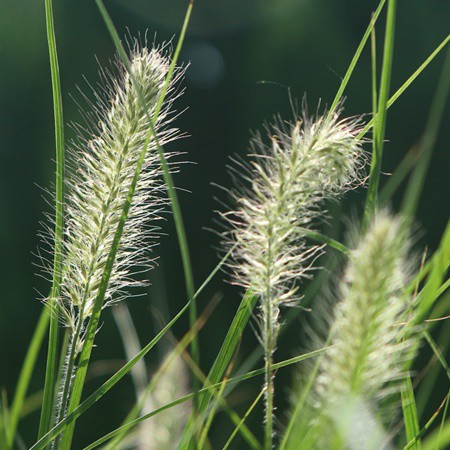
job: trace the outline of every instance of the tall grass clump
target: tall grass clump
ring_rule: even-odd
[[[322,247],[307,242],[308,231],[312,228],[314,220],[325,215],[321,204],[324,199],[337,197],[347,190],[361,183],[362,177],[361,172],[365,158],[358,135],[360,128],[356,119],[339,119],[339,113],[311,118],[305,114],[297,122],[277,125],[268,128],[269,143],[265,143],[259,135],[252,141],[251,162],[240,164],[242,186],[231,192],[238,209],[222,214],[231,228],[225,235],[231,251],[231,260],[228,264],[234,272],[233,281],[249,290],[259,298],[260,339],[264,350],[265,364],[265,396],[266,448],[272,448],[274,404],[273,399],[273,357],[281,324],[279,307],[297,304],[299,300],[298,283],[300,279],[308,276]]]
[[[397,0],[380,0],[327,112],[310,116],[305,105],[292,122],[276,119],[250,141],[248,157],[238,158],[231,169],[235,185],[228,190],[233,206],[220,214],[225,230],[220,234],[225,254],[195,291],[188,239],[172,174],[178,170],[174,151],[166,152],[166,145],[181,135],[174,125],[173,102],[180,92],[176,86],[184,71],[177,64],[195,2],[189,1],[176,48],[146,44],[131,38],[127,53],[102,0],[95,1],[119,55],[112,72],[101,68],[101,83],[88,94],[82,114],[87,124],[74,126],[77,136],[73,142],[64,141],[63,107],[51,0],[44,0],[54,103],[56,163],[54,232],[46,240],[51,243],[52,284],[25,357],[11,404],[4,390],[0,400],[0,450],[136,449],[141,450],[275,449],[354,450],[444,450],[450,445],[449,392],[436,408],[430,395],[439,376],[450,381],[450,371],[445,355],[450,337],[444,326],[449,313],[450,222],[434,252],[424,250],[420,265],[412,248],[411,229],[450,87],[449,52],[436,92],[422,142],[407,155],[386,185],[381,175],[385,143],[390,134],[386,112],[450,42],[449,34],[390,98]],[[143,315],[138,323],[122,303],[115,311],[126,360],[116,370],[113,363],[93,367],[91,356],[103,309],[132,295],[134,287],[146,285],[143,274],[155,264],[151,252],[160,233],[159,222],[170,205],[182,261],[165,264],[168,283],[177,284],[177,270],[183,268],[187,301],[170,319],[166,317],[177,300],[171,291],[167,302],[162,288],[151,292],[164,298],[151,304],[161,306],[163,322],[145,345],[141,345],[142,335],[149,331]],[[342,118],[344,93],[370,39],[372,117],[364,123],[361,115]],[[89,443],[82,441],[91,431],[75,435],[75,423],[91,408],[95,408],[92,432],[101,430],[102,399],[130,374],[136,392],[112,404],[110,415],[119,425]],[[238,307],[228,326],[226,313],[218,320],[213,311],[223,294],[216,291],[208,305],[196,303],[210,292],[211,279],[225,266],[232,283],[245,290],[239,305],[227,299],[226,310]],[[348,191],[368,184],[353,197],[362,201],[354,210],[362,213],[350,230],[355,238],[350,247],[341,242],[336,202]],[[43,391],[28,394],[39,356],[47,331],[49,336]],[[318,347],[303,353],[302,337],[318,323],[326,323]],[[228,328],[222,342],[212,339],[203,347],[211,353],[200,359],[199,331],[210,333],[216,322],[220,322],[212,336],[218,337],[223,327]],[[247,354],[247,329],[253,315],[257,317],[259,345]],[[380,69],[375,26],[386,8],[382,64]],[[288,367],[301,375],[298,386],[288,387],[275,373]],[[164,358],[146,359],[169,334],[172,349]],[[41,414],[30,434],[20,421],[40,409]],[[395,203],[403,186],[407,186],[399,212],[385,206]],[[284,409],[287,388],[294,393],[292,407]],[[113,371],[98,384],[99,367]],[[429,331],[443,323],[437,343]],[[290,358],[275,362],[277,346]],[[241,389],[253,377],[257,390]],[[326,296],[322,291],[331,285],[336,294]],[[300,314],[304,326],[291,329]],[[363,147],[372,141],[371,159]],[[427,349],[428,345],[433,359],[424,363]],[[84,396],[90,381],[96,386]],[[370,171],[366,178],[366,163],[370,158]],[[333,203],[333,215],[326,210]],[[282,308],[297,305],[285,313]]]

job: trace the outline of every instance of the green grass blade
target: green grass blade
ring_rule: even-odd
[[[439,407],[433,414],[424,426],[420,431],[416,437],[416,438],[409,442],[404,446],[403,450],[410,450],[415,444],[418,439],[422,439],[426,433],[431,427],[437,418],[441,410],[447,403],[447,399],[444,400]],[[438,450],[438,442],[440,442],[440,438],[433,440],[431,446],[427,439],[421,449],[428,448],[426,449],[432,448],[432,444],[435,446],[434,450]],[[445,424],[440,427],[438,433],[436,433],[439,437],[439,433],[444,429]]]
[[[48,327],[50,317],[48,308],[44,308],[35,329],[33,336],[29,345],[19,377],[13,401],[10,410],[10,423],[7,432],[8,441],[5,448],[12,448],[16,431],[22,411],[29,384],[40,349]]]
[[[233,431],[223,448],[222,450],[227,450],[237,433],[258,403],[261,399],[264,393],[264,390],[261,390],[261,391],[254,401],[243,416],[241,421]],[[261,448],[261,446],[258,447]]]
[[[356,66],[373,29],[378,18],[387,0],[381,0],[376,10],[373,14],[370,23],[363,36],[361,40],[346,72],[342,80],[332,104],[330,108],[329,115],[333,113],[341,101],[346,88]]]
[[[56,190],[55,207],[55,227],[54,250],[53,275],[51,291],[49,300],[50,320],[49,341],[45,377],[44,394],[40,420],[38,437],[41,437],[50,427],[54,401],[55,382],[57,369],[59,318],[57,300],[60,294],[60,290],[62,267],[63,218],[64,196],[63,188],[64,178],[64,129],[62,101],[56,41],[54,26],[52,0],[45,0],[46,22],[52,85],[55,129],[56,164],[56,179],[55,186]]]
[[[160,161],[164,174],[164,180],[167,187],[179,244],[183,267],[188,300],[193,300],[195,289],[189,249],[180,206],[172,177],[165,158],[164,153],[160,145],[157,145]],[[179,55],[182,47],[192,11],[194,2],[190,1],[188,8],[186,12],[180,35],[172,60],[168,75],[167,75],[164,88],[155,110],[155,117],[157,117],[162,107],[163,101],[173,75]],[[95,0],[113,41],[119,54],[130,73],[129,61],[114,25],[102,1],[103,0]],[[195,362],[199,365],[199,350],[197,337],[193,339],[191,346],[191,351]],[[192,327],[196,320],[197,316],[197,312],[196,301],[190,302],[190,326]],[[135,83],[137,92],[143,106],[147,109],[145,101],[137,83]],[[198,381],[194,379],[194,385],[198,387]],[[154,124],[155,118],[149,122]]]
[[[375,118],[374,129],[374,149],[372,156],[369,178],[369,182],[364,217],[364,224],[368,223],[378,204],[378,188],[380,175],[385,133],[387,114],[393,59],[393,55],[395,28],[396,0],[388,0],[387,22],[385,34],[382,70],[380,84],[380,88],[377,111]]]
[[[338,241],[324,234],[310,230],[305,230],[308,237],[314,240],[319,243],[328,245],[329,247],[333,248],[343,254],[347,256],[351,253],[345,245]]]
[[[171,408],[189,400],[195,396],[195,393],[193,392],[147,414],[140,417],[125,425],[114,430],[96,441],[83,449],[84,450],[92,450],[115,436],[125,428],[129,429],[137,425],[143,421],[161,412]],[[266,368],[261,368],[250,372],[210,386],[202,389],[197,392],[199,396],[207,394],[211,388],[219,389],[223,383],[230,384],[236,384],[241,382],[264,374]],[[327,351],[329,347],[327,347],[305,354],[297,356],[281,362],[272,365],[272,370],[277,370],[320,355]],[[38,447],[34,446],[29,450],[38,450],[43,447]]]
[[[239,342],[257,301],[257,297],[247,291],[241,302],[238,310],[234,318],[220,350],[211,368],[206,381],[203,387],[205,389],[219,382],[222,378],[234,353]],[[192,437],[192,429],[195,421],[201,421],[204,414],[213,396],[213,392],[208,392],[199,399],[198,406],[198,417],[189,421],[185,428],[182,436],[180,442],[186,444]]]
[[[416,213],[421,193],[423,189],[426,177],[434,147],[441,124],[444,110],[447,103],[448,97],[450,90],[450,50],[448,50],[431,108],[430,114],[426,125],[421,147],[422,147],[421,155],[414,170],[411,175],[402,204],[402,210],[405,216],[412,219]]]
[[[450,264],[450,221],[449,221],[445,230],[439,246],[430,262],[430,271],[425,285],[420,293],[420,301],[418,307],[416,323],[418,323],[427,318],[428,313],[430,312],[440,294],[445,274]]]
[[[417,410],[413,388],[410,376],[408,375],[404,381],[401,393],[402,408],[407,442],[413,441],[415,443],[410,448],[414,450],[418,450],[421,449],[421,441],[417,436],[419,435],[420,429]]]
[[[387,106],[388,110],[401,96],[409,87],[420,75],[436,57],[446,46],[450,41],[450,33],[436,48],[426,59],[401,86],[397,90],[391,97],[388,102]],[[374,126],[375,120],[377,118],[372,118],[366,125],[363,129],[358,136],[359,139],[366,135],[369,130]]]

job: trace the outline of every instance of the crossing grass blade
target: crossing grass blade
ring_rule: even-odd
[[[147,414],[140,417],[125,425],[114,430],[83,449],[84,450],[92,450],[115,436],[125,428],[129,429],[137,425],[143,421],[161,412],[169,409],[193,398],[196,393],[193,392]],[[265,368],[261,368],[242,375],[234,377],[228,380],[211,385],[208,387],[200,389],[197,393],[199,397],[208,393],[211,388],[220,389],[223,383],[232,384],[236,384],[241,382],[264,374]],[[289,359],[272,365],[272,370],[277,370],[320,355],[329,349],[325,347],[315,351],[294,357]],[[33,447],[29,450],[37,450],[43,447]]]
[[[203,389],[207,389],[216,383],[220,382],[232,358],[257,301],[257,297],[248,291],[244,296],[223,343],[204,384]],[[192,439],[192,428],[198,419],[200,422],[213,396],[212,392],[209,392],[200,397],[198,405],[198,417],[191,419],[186,426],[180,441],[186,444]]]
[[[346,88],[351,77],[362,53],[369,38],[375,26],[377,20],[387,0],[381,0],[377,8],[373,14],[370,22],[354,54],[346,72],[342,80],[334,99],[329,111],[329,118],[333,112],[334,112],[341,101]]]
[[[243,416],[241,421],[233,431],[224,446],[222,450],[227,450],[231,444],[234,438],[240,429],[261,399],[264,393],[264,390],[261,390],[261,391]],[[255,448],[257,449],[258,448],[262,449],[262,445],[258,445],[260,446]]]
[[[161,165],[163,170],[164,180],[167,188],[173,215],[182,260],[188,301],[194,298],[195,289],[190,254],[180,206],[176,189],[161,146],[156,142]],[[155,117],[149,122],[153,124],[161,109],[169,84],[174,72],[187,30],[194,4],[194,0],[191,0],[188,5],[177,45],[172,58],[172,62],[166,79],[162,94],[160,97],[155,110]],[[97,5],[110,34],[116,48],[129,73],[131,74],[127,55],[116,29],[104,5],[102,0],[96,0]],[[195,322],[197,317],[197,309],[195,300],[190,303],[189,319],[191,328]],[[191,351],[194,359],[198,366],[200,357],[197,338],[195,337],[191,345]],[[137,94],[147,115],[149,115],[142,93],[137,83],[134,82]],[[198,389],[198,381],[194,379],[194,386]]]
[[[422,73],[428,66],[438,55],[447,45],[450,41],[450,33],[443,40],[435,49],[414,72],[410,76],[397,90],[390,98],[387,104],[387,109],[389,109],[402,95],[410,86]],[[366,125],[358,136],[358,138],[361,138],[367,134],[367,133],[374,125],[376,118],[372,118]]]

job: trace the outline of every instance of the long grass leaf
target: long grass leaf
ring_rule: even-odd
[[[53,401],[57,368],[59,319],[57,298],[60,294],[62,255],[63,216],[64,198],[63,186],[64,180],[64,129],[62,101],[56,41],[54,25],[52,0],[45,0],[47,37],[49,52],[52,86],[55,129],[56,167],[55,223],[53,277],[49,302],[50,318],[49,338],[43,401],[41,412],[38,437],[41,437],[49,429],[53,410]]]
[[[96,299],[94,303],[92,315],[86,329],[86,336],[81,353],[70,400],[67,410],[68,413],[76,409],[80,402],[87,370],[99,321],[103,303],[117,252],[125,224],[145,157],[150,140],[153,136],[159,152],[165,180],[167,184],[168,168],[158,138],[155,133],[153,125],[161,108],[157,108],[153,118],[148,117],[151,128],[147,136],[133,176],[119,222],[112,243]],[[124,49],[120,41],[110,18],[101,0],[95,0],[112,35],[113,39],[118,46],[119,53],[129,73],[137,94],[143,105],[146,103],[129,67],[129,62]],[[192,5],[191,4],[187,11],[184,25],[173,57],[171,66],[166,78],[165,87],[169,85],[185,35]],[[71,422],[63,434],[60,448],[66,450],[70,448],[73,436],[75,422]],[[161,105],[167,91],[167,87],[162,91],[159,101]],[[188,304],[191,305],[194,301],[193,294]],[[145,108],[147,115],[149,111]],[[192,305],[189,310],[192,312]]]
[[[165,158],[164,153],[160,145],[157,146],[160,162],[163,170],[164,180],[168,190],[181,255],[183,267],[188,300],[194,299],[194,281],[189,249],[179,201],[172,177]],[[174,53],[163,91],[156,106],[155,117],[159,114],[164,98],[175,69],[184,40],[194,4],[194,0],[191,0],[187,9],[177,45]],[[116,48],[122,60],[130,73],[128,58],[114,25],[102,1],[103,0],[95,0]],[[190,326],[192,327],[196,320],[197,316],[197,312],[196,301],[190,302]],[[199,351],[197,338],[195,337],[191,345],[191,350],[193,357],[197,364],[199,363]],[[143,107],[147,106],[138,85],[136,84],[137,93],[141,100]],[[198,382],[194,379],[194,385],[197,386]]]
[[[233,431],[229,438],[225,444],[222,450],[227,450],[234,438],[253,410],[261,399],[264,393],[263,389],[261,391],[258,395],[254,401],[250,406],[244,415],[241,421]]]
[[[390,98],[387,105],[388,110],[401,96],[409,87],[421,74],[436,57],[446,46],[450,41],[450,33],[444,39],[426,59],[397,90]],[[367,133],[374,125],[376,118],[372,118],[366,125],[360,133],[358,137],[361,138],[367,134]]]
[[[389,0],[388,5],[387,18],[384,45],[382,71],[381,75],[379,97],[374,126],[374,135],[373,139],[374,145],[372,156],[369,178],[369,182],[364,217],[364,224],[367,224],[370,219],[373,212],[377,207],[378,203],[378,188],[381,169],[387,114],[393,59],[393,55],[395,28],[396,0]]]
[[[334,112],[341,101],[346,88],[349,81],[358,62],[364,48],[369,38],[377,20],[387,0],[381,0],[377,8],[373,14],[370,22],[368,27],[365,32],[357,48],[346,72],[342,80],[329,111],[329,116]]]
[[[10,410],[10,423],[7,432],[8,439],[7,448],[11,448],[13,444],[15,435],[24,404],[26,394],[28,390],[29,384],[38,355],[44,338],[48,328],[50,316],[48,309],[44,308],[35,329],[33,336],[29,345],[19,377],[13,401]]]

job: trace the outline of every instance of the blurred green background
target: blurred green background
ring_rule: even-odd
[[[214,198],[221,193],[211,182],[226,186],[230,183],[225,167],[231,154],[245,154],[250,133],[278,112],[286,119],[293,118],[287,88],[300,101],[305,93],[313,111],[321,98],[323,105],[331,102],[377,2],[355,0],[199,0],[196,4],[182,57],[184,64],[190,63],[184,82],[185,94],[177,102],[177,109],[183,112],[176,125],[190,136],[170,147],[187,153],[186,159],[196,164],[184,165],[175,184],[192,193],[180,192],[197,287],[217,263],[218,238],[205,228],[216,228],[213,210],[220,206]],[[11,396],[29,340],[42,306],[38,300],[48,291],[49,283],[41,278],[37,253],[44,212],[52,212],[47,203],[52,184],[54,143],[51,88],[43,0],[0,0],[0,191],[2,195],[0,226],[0,347],[1,351],[0,384]],[[94,83],[98,80],[96,58],[104,65],[113,57],[114,48],[93,0],[55,0],[54,4],[65,118],[65,122],[80,121],[80,116],[75,101],[81,98],[76,86],[88,92],[84,77]],[[414,71],[449,32],[450,4],[449,0],[399,0],[392,85],[395,90]],[[144,296],[128,301],[143,344],[152,338],[157,327],[151,305],[169,318],[185,303],[184,283],[174,228],[170,218],[163,226],[165,233],[155,251],[160,256],[158,268],[148,275],[153,283]],[[444,51],[389,111],[383,171],[390,173],[422,135],[443,62]],[[450,110],[447,106],[418,212],[419,242],[435,249],[448,218],[450,153]],[[120,33],[134,35],[147,31],[149,41],[165,42],[178,34],[187,2],[178,0],[110,0],[105,2]],[[216,292],[222,293],[222,300],[200,335],[202,368],[207,370],[214,358],[240,301],[240,292],[227,284],[220,273],[198,299],[201,311]],[[131,383],[127,379],[78,422],[76,448],[80,448],[119,424],[134,400]],[[124,361],[123,348],[110,312],[106,310],[94,355],[95,360],[102,361],[87,388],[92,389]],[[370,55],[366,50],[349,86],[345,106],[347,115],[371,112]],[[243,384],[229,400],[241,414],[260,388],[259,381]],[[303,345],[296,326],[280,340],[277,361],[291,356]],[[26,445],[35,439],[37,414],[32,414],[23,423],[21,431]],[[222,416],[212,429],[217,447],[231,430],[227,417]],[[360,192],[344,202],[344,214],[359,215],[364,192]],[[37,392],[43,386],[44,356],[43,352],[32,382],[31,392]],[[258,344],[250,328],[240,347],[241,360]],[[281,388],[277,397],[278,413],[282,420],[285,411],[287,389]],[[446,386],[437,382],[429,408],[441,400]],[[256,413],[249,423],[259,434],[261,417]],[[148,365],[156,365],[162,349],[147,357]],[[185,320],[174,328],[178,338],[187,330]],[[281,387],[291,379],[287,369],[278,379]],[[383,29],[383,18],[377,30],[380,49]],[[67,140],[74,137],[71,128],[66,127]],[[402,197],[396,196],[394,206]]]

